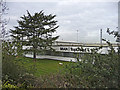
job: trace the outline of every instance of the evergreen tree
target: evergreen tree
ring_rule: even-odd
[[[11,35],[16,43],[17,43],[17,45],[21,46],[21,48],[24,46],[31,46],[33,47],[29,49],[33,52],[33,57],[35,61],[36,59],[36,55],[38,51],[44,52],[42,51],[46,50],[50,50],[51,49],[52,51],[52,43],[60,36],[54,36],[53,38],[52,33],[54,33],[59,26],[57,25],[57,21],[56,21],[53,19],[57,16],[55,15],[51,15],[53,14],[47,15],[45,15],[43,11],[38,12],[40,13],[36,13],[32,16],[29,12],[30,11],[27,11],[27,15],[28,16],[24,15],[20,18],[23,20],[18,20],[18,24],[20,25],[14,27],[15,29],[16,30],[11,30],[12,35]]]

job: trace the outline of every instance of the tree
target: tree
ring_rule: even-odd
[[[6,15],[9,8],[7,6],[6,2],[4,0],[0,0],[0,8],[1,6],[0,11],[0,24],[1,30],[0,34],[1,32],[1,37],[0,38],[4,39],[6,36],[7,34],[8,36],[8,32],[6,31],[6,27],[9,21],[10,20],[6,20],[8,19],[3,17]]]
[[[4,0],[0,0],[0,84],[1,84],[2,70],[2,57],[3,59],[2,54],[2,38],[4,40],[5,35],[7,34],[6,27],[6,26],[8,22],[6,18],[4,18],[4,14],[5,15],[7,10],[8,10],[6,3]],[[1,87],[0,86],[0,88],[1,88]]]
[[[36,55],[38,51],[44,52],[42,51],[46,50],[52,50],[52,45],[53,41],[54,41],[60,36],[54,36],[53,38],[52,33],[54,33],[59,26],[57,25],[57,21],[56,21],[53,19],[57,16],[55,15],[51,15],[53,14],[47,15],[45,15],[43,11],[38,12],[40,13],[36,13],[32,16],[29,12],[30,11],[27,11],[27,15],[24,15],[20,18],[23,20],[18,20],[18,24],[20,25],[14,27],[15,29],[16,30],[11,30],[12,35],[11,35],[16,43],[20,45],[22,49],[23,46],[33,46],[28,50],[31,50],[33,53],[33,57],[36,62]]]
[[[120,54],[120,31],[113,31],[115,30],[111,31],[110,32],[110,28],[107,28],[107,32],[110,36],[111,34],[115,36],[113,37],[117,37],[116,42],[118,42],[118,54]],[[118,27],[117,26],[117,28],[118,28]]]
[[[107,28],[107,32],[110,36],[110,34],[114,35],[114,37],[117,37],[116,42],[120,42],[120,32],[118,31],[113,31],[115,30],[111,31],[109,30],[111,29]],[[118,27],[117,26],[117,28],[118,28]]]

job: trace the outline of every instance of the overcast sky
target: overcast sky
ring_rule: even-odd
[[[19,17],[27,14],[26,10],[29,10],[30,13],[33,14],[36,12],[41,12],[39,11],[43,10],[45,14],[53,14],[57,15],[55,19],[56,20],[58,21],[59,28],[57,29],[57,33],[54,34],[56,35],[60,35],[60,38],[57,40],[64,41],[73,41],[77,42],[77,33],[78,35],[78,42],[85,43],[93,43],[100,42],[100,29],[103,29],[103,38],[105,38],[113,42],[115,42],[115,38],[114,40],[113,36],[109,36],[106,32],[107,27],[108,27],[113,30],[117,30],[118,24],[118,2],[113,2],[113,0],[109,2],[108,2],[109,0],[105,2],[97,2],[94,0],[94,2],[82,2],[79,0],[67,1],[63,0],[51,0],[53,1],[47,0],[44,1],[40,0],[39,2],[34,0],[31,1],[33,2],[23,2],[26,0],[22,0],[22,2],[15,2],[15,0],[9,0],[13,2],[7,2],[8,8],[9,8],[8,15],[7,15],[10,19],[10,21],[7,27],[8,31],[11,27],[12,30],[13,26],[16,26],[17,24],[17,20],[18,20],[21,18]],[[78,29],[78,34],[77,32]]]

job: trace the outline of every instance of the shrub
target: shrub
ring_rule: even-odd
[[[91,52],[90,54],[85,54],[85,55],[81,57],[81,60],[75,63],[72,63],[68,65],[65,67],[67,82],[68,82],[73,86],[71,87],[82,88],[116,88],[120,87],[118,85],[118,81],[120,77],[119,76],[119,67],[120,69],[119,62],[119,53],[116,53],[111,43],[107,41],[106,41],[108,44],[110,49],[109,54],[105,54],[103,55],[96,52],[100,49],[92,49],[88,51],[92,51]]]
[[[2,88],[8,88],[6,89],[11,88],[18,88],[18,87],[9,83],[9,81],[6,81],[2,86]]]
[[[12,84],[16,84],[19,77],[26,72],[25,69],[16,63],[15,64],[15,59],[18,57],[15,56],[16,52],[14,51],[17,51],[13,49],[15,49],[13,43],[5,41],[2,43],[2,80],[3,84],[7,81],[11,81],[8,83]]]

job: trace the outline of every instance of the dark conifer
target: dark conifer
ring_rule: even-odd
[[[54,33],[59,26],[57,25],[57,21],[56,21],[53,19],[57,16],[55,15],[51,15],[53,14],[47,15],[45,15],[43,11],[41,11],[38,13],[36,13],[32,16],[29,12],[28,10],[27,12],[27,16],[23,15],[21,18],[21,20],[18,20],[18,23],[19,25],[15,27],[14,26],[15,30],[11,30],[12,36],[15,42],[20,44],[20,46],[32,46],[32,48],[30,49],[33,53],[33,57],[35,61],[36,59],[36,55],[38,51],[42,51],[52,49],[52,43],[60,36],[54,36],[53,38],[52,33]]]

